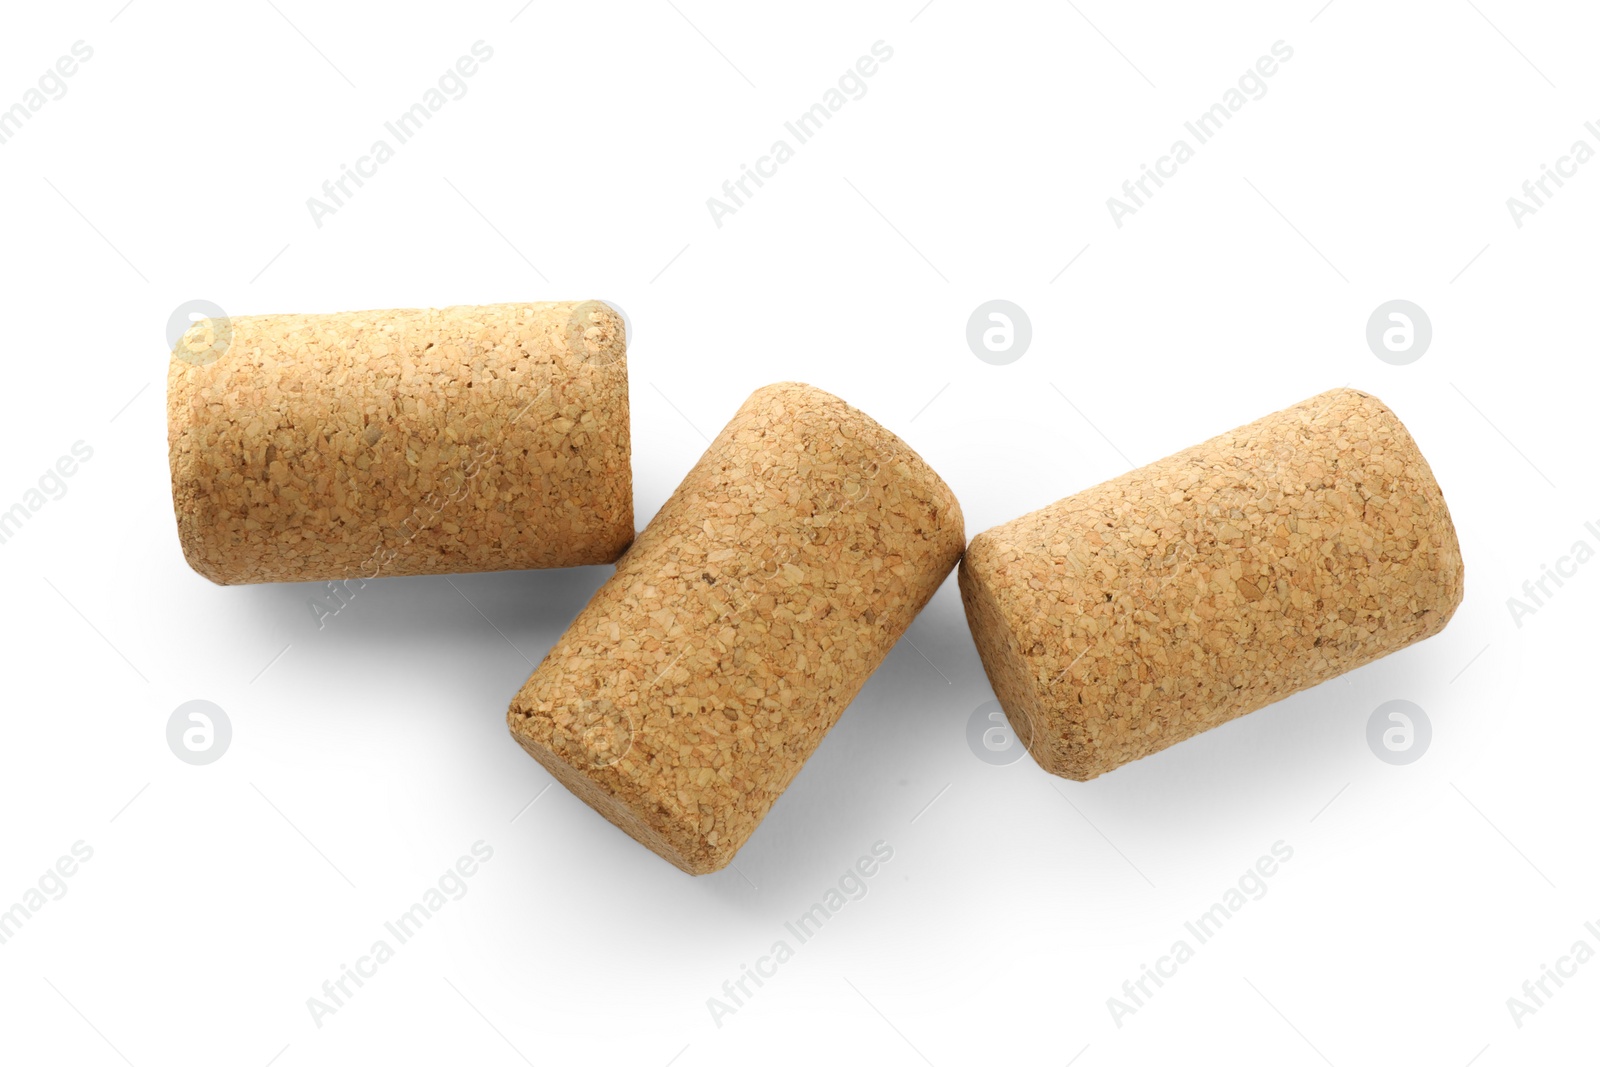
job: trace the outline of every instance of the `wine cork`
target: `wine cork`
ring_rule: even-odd
[[[193,570],[219,584],[289,581],[365,580],[377,577],[611,563],[627,548],[633,533],[625,330],[620,316],[601,302],[587,301],[209,319],[188,329],[173,352],[168,375],[168,429],[173,498],[181,546]]]
[[[1378,398],[1352,389],[1332,390],[980,534],[964,554],[959,582],[969,622],[989,680],[1018,737],[1045,771],[1084,781],[1440,632],[1463,597],[1463,563],[1445,500],[1424,457],[1398,418]]]
[[[726,426],[517,695],[507,715],[514,739],[565,786],[651,850],[692,875],[716,871],[729,862],[953,567],[965,541],[960,506],[940,477],[899,438],[836,397],[807,385],[782,382],[756,391]]]

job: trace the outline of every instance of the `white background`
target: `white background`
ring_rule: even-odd
[[[1505,202],[1600,119],[1595,13],[1584,5],[1352,0],[1191,5],[724,3],[356,5],[107,1],[13,7],[0,40],[0,107],[12,105],[79,39],[94,55],[0,152],[6,349],[0,509],[13,505],[80,439],[94,455],[0,552],[6,630],[0,909],[17,902],[80,839],[94,855],[0,952],[0,1060],[78,1064],[604,1063],[1443,1063],[1592,1062],[1600,961],[1586,965],[1518,1028],[1505,1002],[1600,920],[1592,669],[1600,563],[1589,563],[1518,627],[1505,602],[1600,522],[1593,421],[1598,160],[1517,228]],[[185,567],[170,511],[163,402],[168,314],[195,297],[240,314],[594,297],[630,315],[635,489],[641,527],[753,388],[794,378],[837,392],[899,433],[951,483],[974,533],[1332,386],[1371,389],[1403,416],[1445,487],[1467,562],[1467,600],[1443,635],[1086,785],[978,760],[965,741],[969,716],[990,697],[951,577],[726,872],[689,879],[614,829],[553,781],[508,738],[505,705],[608,568],[383,580],[318,631],[307,586],[214,587]],[[867,87],[719,229],[705,203],[880,39],[895,50]],[[495,850],[468,888],[319,1028],[306,1004],[479,839]],[[427,127],[319,229],[305,205],[480,38],[495,54]],[[1105,204],[1280,39],[1295,51],[1254,99],[1120,230]],[[1294,858],[1138,1012],[1115,1025],[1107,1003],[1280,839]],[[880,839],[895,857],[720,1028],[706,1005]],[[1032,347],[1007,367],[980,363],[963,340],[968,314],[991,297],[1016,301],[1032,317]],[[1394,297],[1418,302],[1434,323],[1432,348],[1408,367],[1379,362],[1363,337],[1371,310]],[[1409,767],[1380,763],[1364,740],[1368,716],[1391,698],[1415,701],[1433,722],[1432,747]],[[234,740],[214,765],[182,764],[164,741],[172,709],[199,697],[227,710]]]

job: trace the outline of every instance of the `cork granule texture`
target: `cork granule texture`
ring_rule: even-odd
[[[1084,781],[1440,632],[1463,597],[1463,564],[1452,520],[1431,469],[1399,419],[1377,397],[1342,388],[1317,396],[976,536],[962,561],[958,584],[988,678],[1018,737],[1044,770]]]
[[[726,426],[517,695],[507,715],[515,739],[568,788],[656,853],[693,875],[719,870],[730,861],[956,563],[964,542],[961,511],[950,489],[913,450],[870,418],[829,393],[795,382],[758,389]]]
[[[182,550],[193,569],[218,584],[345,579],[611,563],[627,548],[633,533],[628,394],[623,321],[609,306],[589,301],[303,315],[266,315],[198,323],[178,342],[168,371],[168,430],[173,499]]]

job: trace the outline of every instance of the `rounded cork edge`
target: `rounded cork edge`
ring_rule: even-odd
[[[593,366],[619,365],[625,370],[628,344],[625,321],[614,308],[600,300],[586,300],[567,305],[569,329],[567,340],[570,352],[584,363]]]
[[[230,585],[222,571],[208,564],[206,557],[207,546],[206,525],[195,513],[199,505],[194,489],[195,481],[193,452],[189,440],[189,421],[184,410],[192,395],[192,366],[176,354],[185,342],[181,339],[170,358],[167,380],[166,413],[170,483],[174,517],[180,548],[187,564],[198,575],[219,586]]]
[[[1432,508],[1430,513],[1436,516],[1444,574],[1448,587],[1447,605],[1439,612],[1439,618],[1419,640],[1438,633],[1446,626],[1464,600],[1465,586],[1465,563],[1454,521],[1442,488],[1432,467],[1404,421],[1387,403],[1373,393],[1346,387],[1329,391],[1314,400],[1345,393],[1353,394],[1373,403],[1393,424],[1396,440],[1406,448],[1415,465],[1417,480],[1429,498]]]
[[[1094,766],[1092,760],[1061,753],[1047,732],[1035,726],[1039,718],[1033,707],[1042,698],[1030,662],[1016,639],[1017,630],[994,591],[992,581],[994,529],[976,536],[962,557],[957,578],[965,613],[987,678],[1015,734],[1033,760],[1048,774],[1083,782],[1099,776],[1105,770]]]
[[[695,876],[717,872],[730,863],[737,849],[730,844],[711,847],[692,828],[676,826],[657,811],[642,812],[606,790],[599,781],[608,773],[616,774],[607,768],[593,770],[577,767],[534,737],[527,727],[532,715],[519,700],[513,702],[507,713],[508,728],[519,745],[566,788],[613,825],[680,870]]]
[[[954,530],[957,555],[951,559],[950,566],[954,567],[965,540],[964,514],[952,489],[920,453],[896,433],[884,426],[870,415],[834,394],[808,383],[797,381],[782,381],[754,390],[741,409],[757,402],[759,398],[776,397],[796,393],[806,394],[813,402],[809,407],[813,410],[828,408],[840,409],[840,427],[848,422],[859,432],[863,430],[877,439],[881,453],[905,461],[913,475],[925,483],[941,501],[941,510],[938,518],[945,531]]]

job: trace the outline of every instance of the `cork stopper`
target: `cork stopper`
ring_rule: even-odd
[[[574,793],[651,850],[692,875],[719,870],[730,861],[959,559],[964,538],[960,506],[939,476],[899,438],[838,398],[805,384],[784,383],[761,388],[740,408],[517,695],[508,712],[509,729],[522,747]]]
[[[197,323],[179,340],[169,364],[167,412],[173,499],[181,547],[194,570],[218,584],[342,579],[595,564],[614,561],[632,540],[633,526],[625,330],[620,316],[603,303],[588,301],[298,315],[262,315]]]
[[[1444,627],[1463,597],[1463,562],[1444,496],[1410,434],[1384,403],[1363,391],[1335,389],[977,535],[965,553],[959,579],[964,605],[988,678],[1020,741],[1045,770],[1084,781],[1431,636]]]

